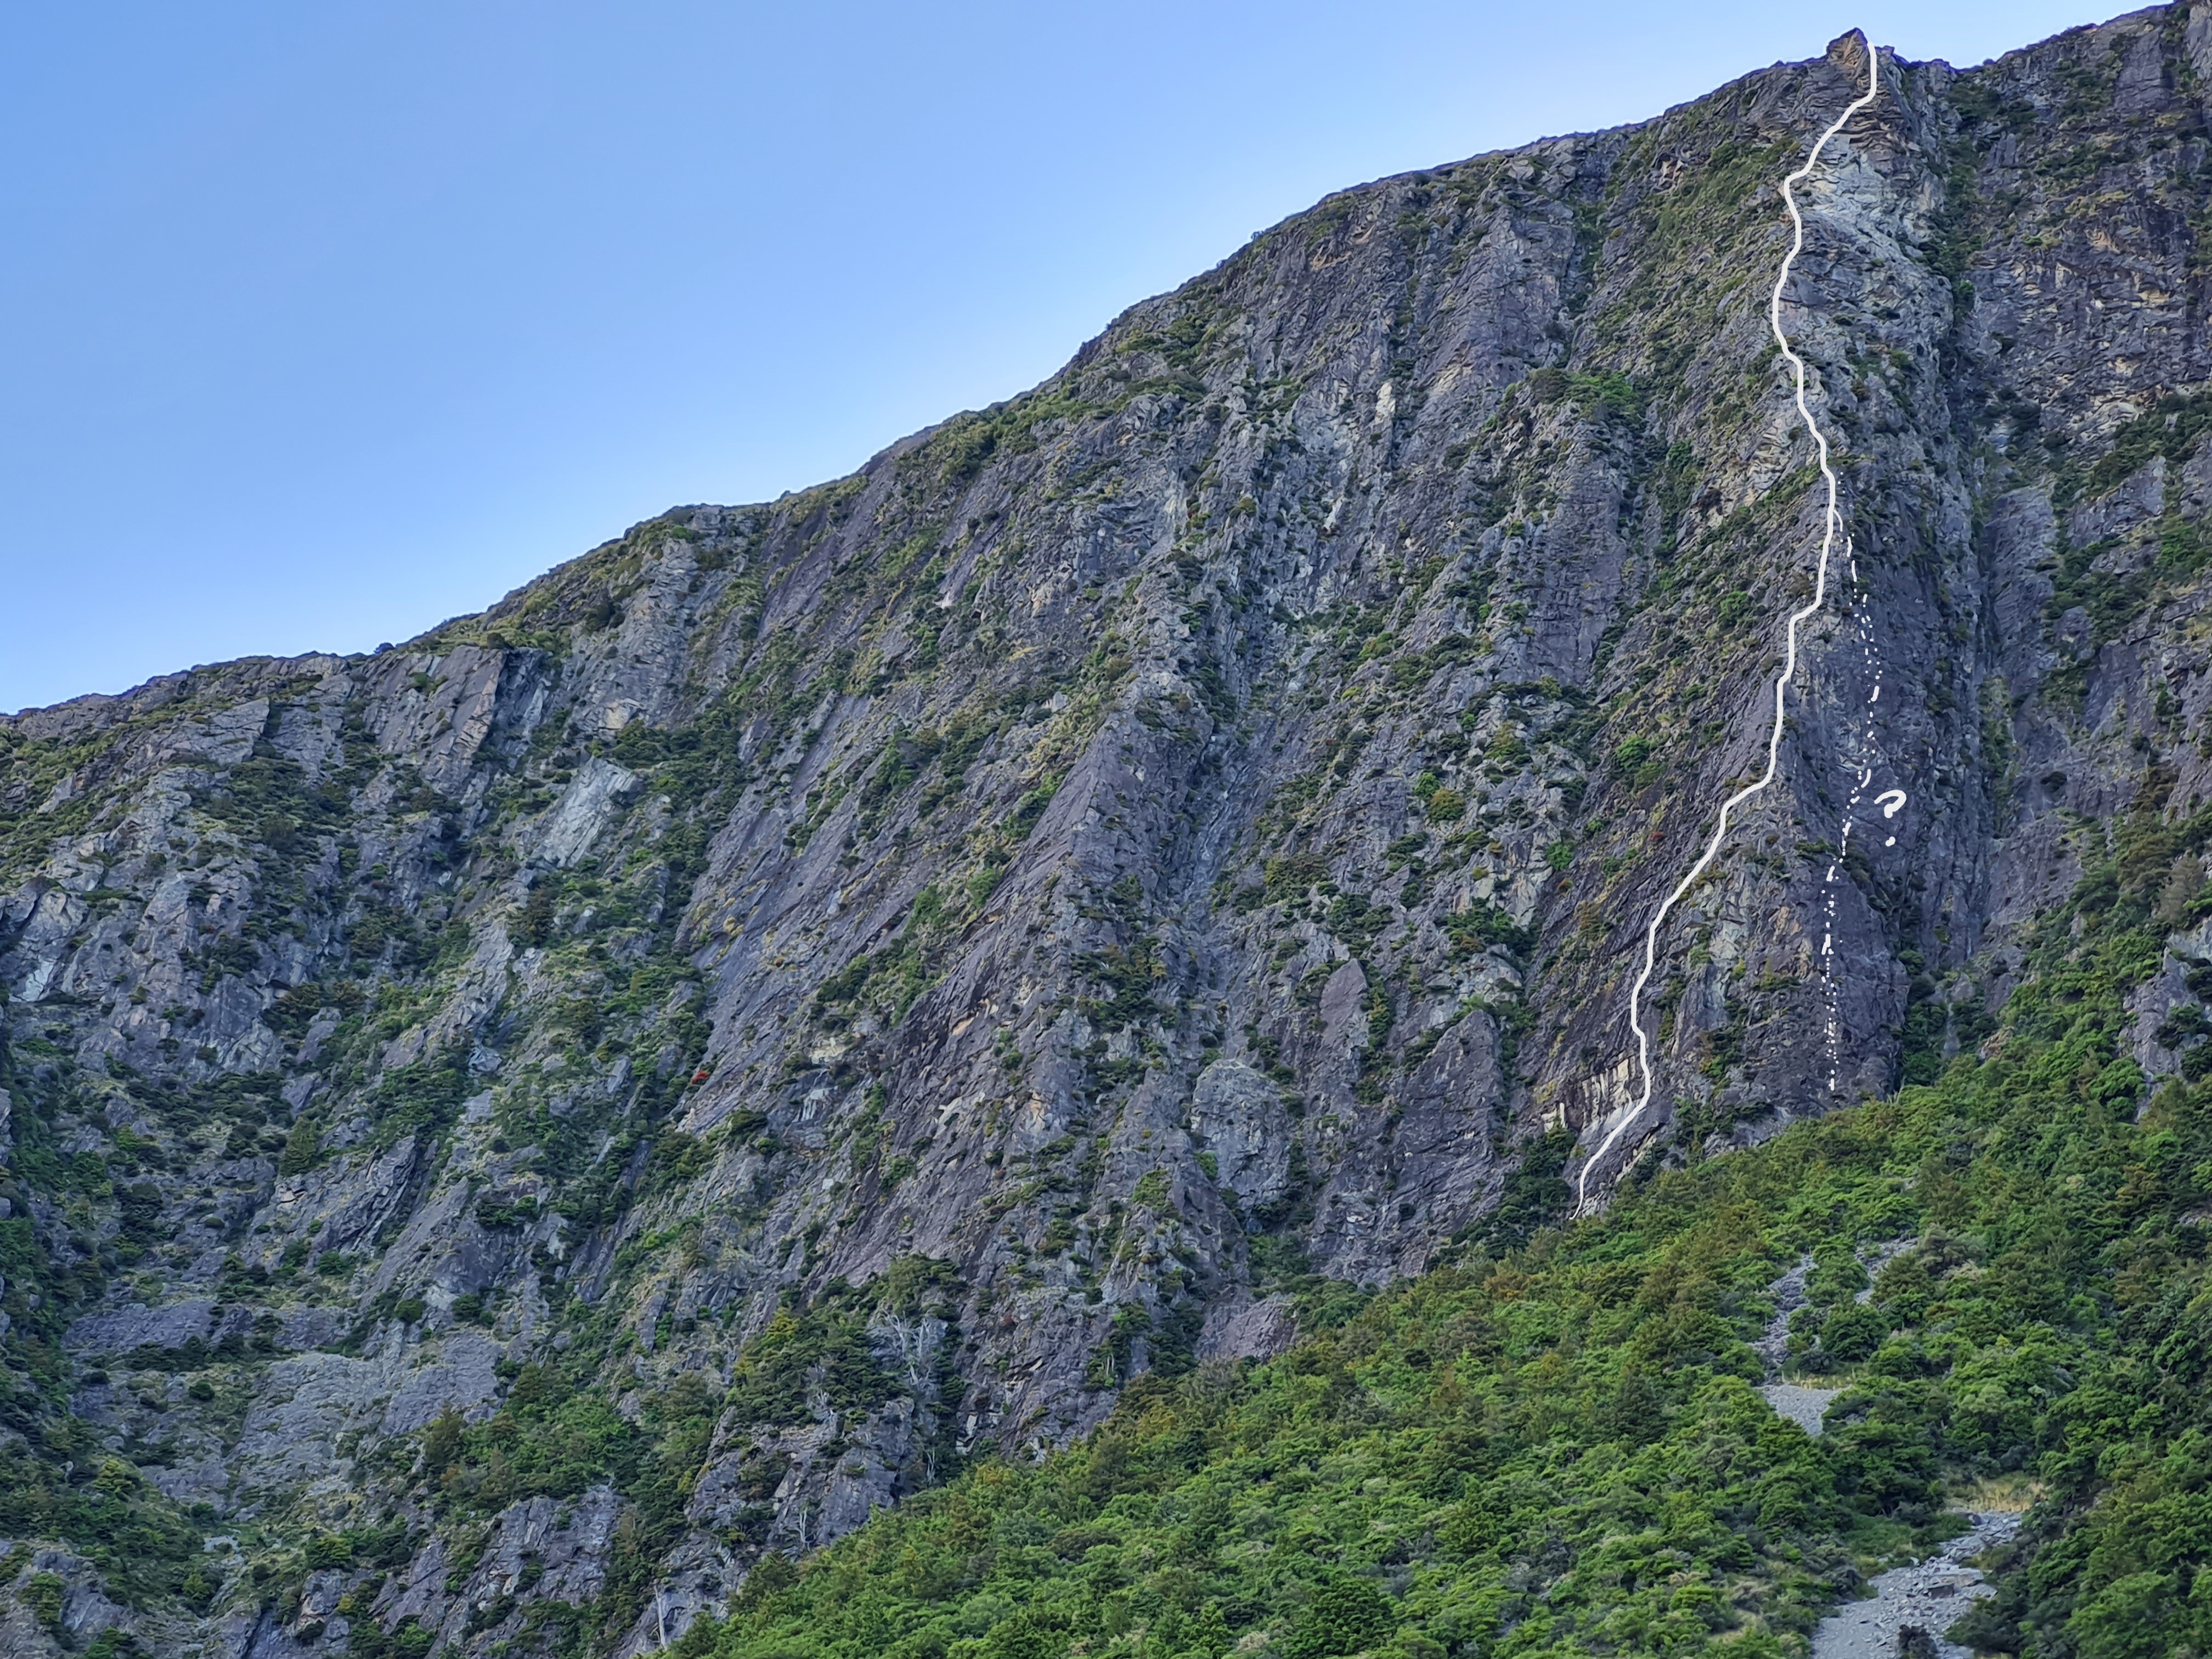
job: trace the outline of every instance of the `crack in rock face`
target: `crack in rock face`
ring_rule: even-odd
[[[1577,1175],[1577,1204],[1589,1206],[1590,1178],[1625,1133],[1650,1110],[1654,1084],[1650,1035],[1642,1023],[1642,999],[1656,964],[1659,938],[1668,914],[1693,887],[1728,843],[1731,813],[1771,788],[1778,771],[1790,694],[1798,663],[1800,628],[1823,609],[1832,559],[1842,535],[1842,516],[1829,437],[1807,403],[1807,366],[1790,344],[1781,310],[1793,266],[1803,250],[1806,227],[1795,191],[1820,167],[1824,152],[1855,117],[1875,101],[1880,94],[1879,55],[1854,34],[1832,44],[1829,56],[1839,61],[1852,56],[1865,62],[1867,87],[1820,135],[1803,163],[1783,179],[1779,191],[1792,227],[1790,245],[1782,259],[1770,296],[1768,319],[1777,349],[1790,366],[1796,414],[1814,447],[1824,495],[1811,596],[1784,620],[1784,662],[1772,686],[1773,713],[1763,773],[1729,794],[1718,809],[1711,838],[1689,871],[1657,908],[1645,928],[1643,964],[1628,992],[1627,1022],[1635,1043],[1640,1087],[1636,1101],[1621,1113],[1583,1163]],[[1823,966],[1832,975],[1832,933],[1823,937]],[[1856,51],[1842,51],[1847,43],[1856,43]],[[1879,699],[1878,684],[1869,701]]]

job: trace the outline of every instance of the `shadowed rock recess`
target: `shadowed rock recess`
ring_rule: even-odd
[[[5,1397],[0,1402],[1,1647],[228,1655],[646,1650],[732,1595],[763,1550],[796,1557],[989,1451],[1018,1458],[1091,1431],[1131,1377],[1276,1352],[1370,1289],[1553,1219],[1607,1115],[1634,1097],[1623,999],[1646,917],[1691,861],[1719,797],[1762,765],[1782,613],[1808,594],[1821,495],[1764,309],[1788,231],[1776,184],[1866,79],[1851,36],[1638,125],[1543,142],[1343,191],[1116,321],[1039,389],[902,441],[851,477],[761,506],[675,508],[471,616],[369,656],[240,660],[0,720],[0,927]],[[2206,568],[2211,562],[2212,9],[2170,8],[2076,32],[1971,71],[1896,61],[1804,191],[1808,230],[1783,311],[1837,454],[1860,576],[1808,629],[1778,777],[1662,939],[1654,1106],[1591,1176],[1594,1194],[1935,1073],[1993,1031],[2033,929],[2121,813],[2190,814],[2212,795]],[[2200,928],[2135,994],[2135,1060],[2154,1079],[2203,1053]],[[1852,844],[1824,974],[1825,877],[1860,766],[1911,802]],[[2203,866],[2185,854],[2163,880],[2166,924],[2195,921]]]

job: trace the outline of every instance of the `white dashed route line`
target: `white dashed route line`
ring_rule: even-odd
[[[1638,1044],[1642,1092],[1584,1163],[1577,1183],[1577,1206],[1587,1207],[1589,1178],[1625,1131],[1648,1108],[1654,1088],[1649,1037],[1641,1022],[1640,999],[1655,969],[1657,935],[1668,913],[1705,872],[1721,849],[1734,808],[1769,788],[1778,774],[1779,746],[1784,735],[1787,690],[1796,669],[1799,628],[1824,606],[1829,561],[1839,532],[1838,483],[1830,463],[1828,441],[1807,403],[1807,373],[1802,361],[1791,347],[1780,318],[1783,295],[1793,262],[1803,248],[1804,222],[1792,190],[1812,174],[1826,147],[1851,118],[1875,100],[1879,90],[1879,51],[1869,42],[1869,76],[1867,91],[1850,104],[1819,137],[1804,163],[1784,179],[1780,191],[1793,226],[1792,245],[1782,261],[1770,301],[1770,325],[1781,354],[1792,367],[1796,410],[1817,447],[1820,469],[1826,484],[1826,504],[1814,592],[1807,605],[1788,615],[1785,634],[1785,659],[1774,686],[1775,708],[1765,774],[1729,796],[1720,807],[1714,831],[1701,856],[1655,913],[1647,928],[1644,960],[1629,999],[1628,1019]]]

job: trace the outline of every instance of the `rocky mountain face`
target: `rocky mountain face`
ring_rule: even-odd
[[[1131,1376],[1272,1352],[1330,1306],[1634,1179],[1920,1077],[1982,1040],[2019,971],[2018,941],[2124,812],[2188,812],[2212,796],[2205,568],[2211,561],[2212,7],[2172,6],[2073,33],[1971,71],[1895,61],[1802,191],[1808,231],[1780,311],[1836,451],[1851,542],[1806,634],[1778,775],[1663,934],[1650,1003],[1658,1086],[1640,1115],[1625,1001],[1649,916],[1695,858],[1722,795],[1763,768],[1783,614],[1810,594],[1822,496],[1765,307],[1789,229],[1777,185],[1867,81],[1858,36],[1635,126],[1544,142],[1336,194],[1176,292],[1133,308],[1036,391],[903,441],[849,477],[760,507],[677,508],[473,616],[368,657],[243,660],[0,720],[5,1399],[0,1399],[0,1645],[233,1656],[652,1650],[771,1555],[796,1556],[981,1455],[1023,1455],[1088,1431]],[[2138,997],[2136,1059],[2152,1076],[2202,1069],[2212,933],[2188,931],[2206,872],[2185,856],[2163,878],[2169,959]]]

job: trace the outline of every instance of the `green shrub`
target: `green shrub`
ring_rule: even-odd
[[[1316,1588],[1307,1607],[1296,1616],[1291,1632],[1280,1646],[1284,1659],[1333,1659],[1359,1653],[1375,1645],[1392,1631],[1397,1622],[1392,1602],[1374,1583],[1364,1578],[1340,1578]]]
[[[57,1637],[61,1634],[64,1584],[58,1575],[49,1571],[32,1574],[16,1591],[17,1598],[40,1626]]]

